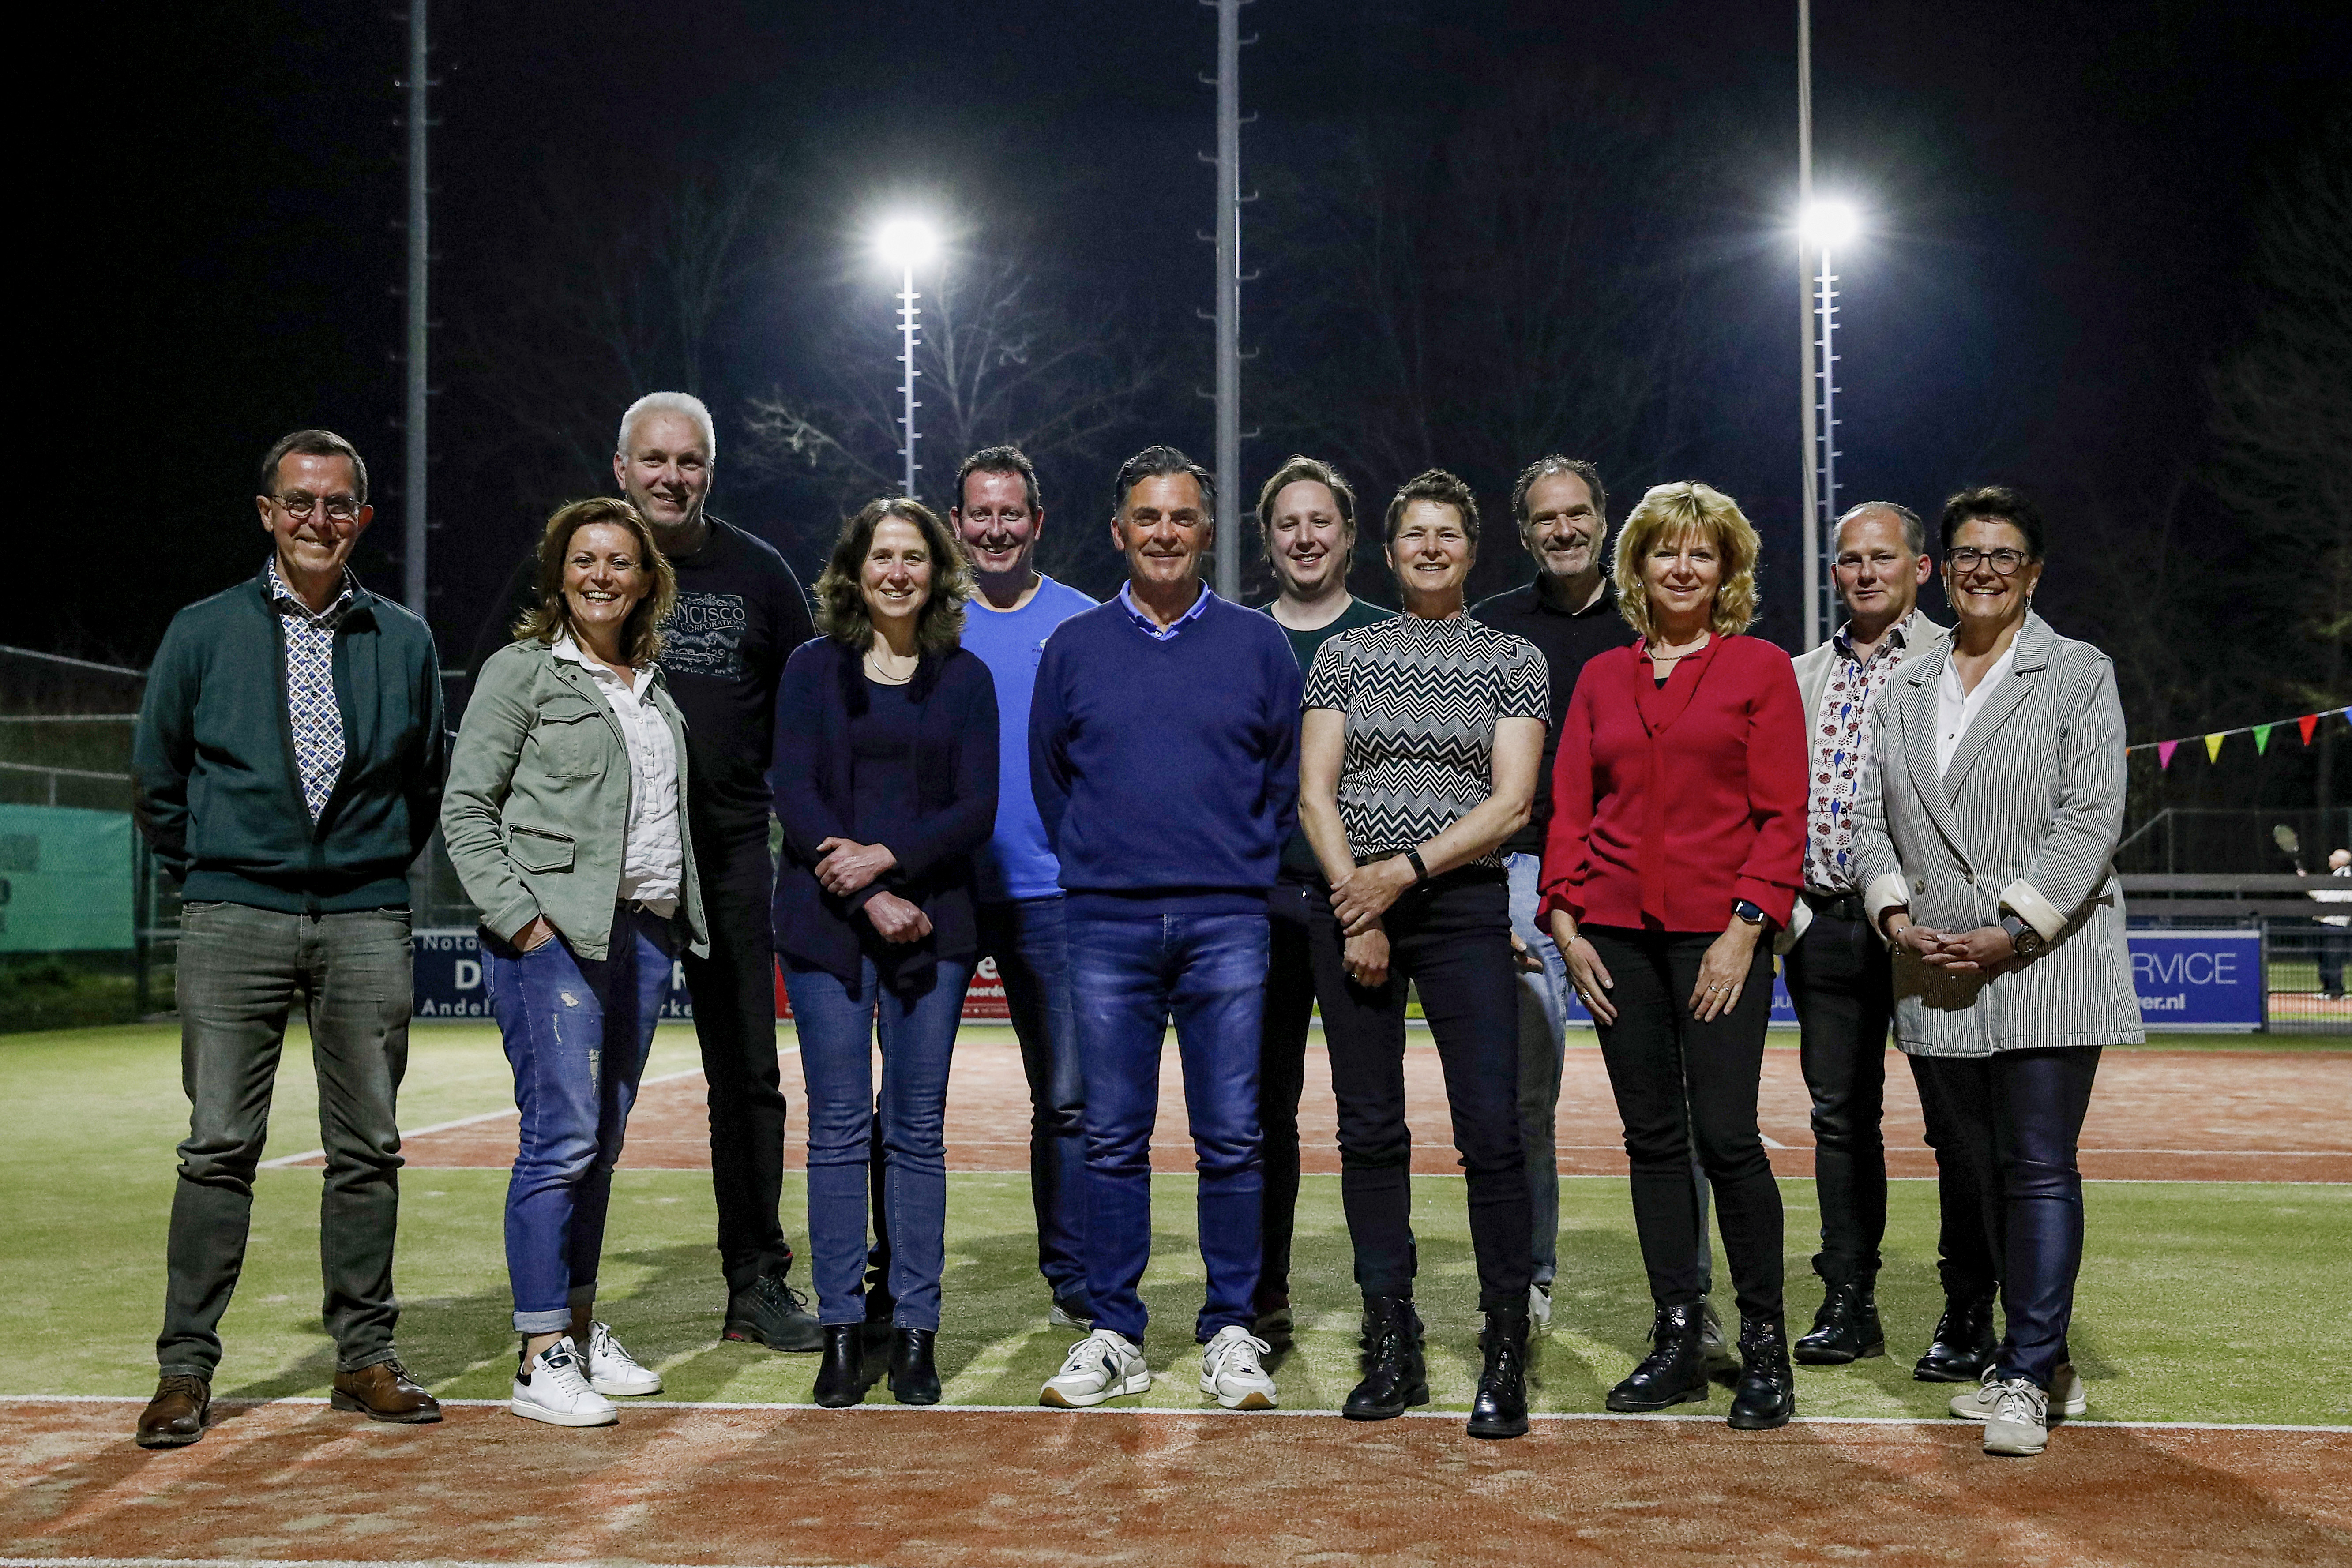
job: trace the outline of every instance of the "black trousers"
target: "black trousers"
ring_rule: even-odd
[[[690,806],[697,866],[710,946],[709,956],[683,958],[708,1091],[713,1181],[718,1216],[718,1247],[729,1291],[741,1291],[765,1274],[787,1270],[794,1259],[779,1218],[787,1104],[781,1084],[776,1038],[775,962],[772,936],[772,869],[766,821],[725,817]]]
[[[1257,1316],[1289,1305],[1289,1273],[1300,1173],[1298,1109],[1303,1092],[1307,1038],[1316,998],[1314,972],[1309,954],[1309,913],[1318,900],[1327,897],[1318,883],[1285,871],[1270,901],[1269,956],[1261,1027],[1259,1105],[1264,1184],[1261,1222],[1262,1267],[1252,1309]]]
[[[1356,1282],[1366,1296],[1410,1297],[1416,1266],[1410,1212],[1411,1131],[1406,1122],[1403,1061],[1408,983],[1417,990],[1440,1057],[1451,1113],[1453,1140],[1464,1169],[1482,1311],[1526,1301],[1532,1275],[1532,1218],[1517,1115],[1517,979],[1509,943],[1507,885],[1501,872],[1465,867],[1407,892],[1382,918],[1391,951],[1388,978],[1377,988],[1357,986],[1344,972],[1342,935],[1326,899],[1310,908],[1309,950],[1331,1062],[1342,1164],[1342,1197],[1354,1249]]]
[[[1879,1270],[1887,1205],[1886,1167],[1882,1126],[1887,1041],[1893,1010],[1891,957],[1853,899],[1853,909],[1817,903],[1811,925],[1786,957],[1786,980],[1801,1025],[1801,1061],[1811,1099],[1822,1248],[1812,1260],[1813,1270],[1826,1283],[1873,1283]]]
[[[1696,1303],[1704,1292],[1695,1260],[1704,1236],[1689,1175],[1693,1141],[1711,1186],[1740,1313],[1748,1320],[1779,1320],[1783,1313],[1783,1213],[1780,1197],[1758,1127],[1758,1097],[1772,977],[1770,946],[1759,939],[1738,1004],[1710,1022],[1699,1022],[1688,1006],[1703,956],[1718,934],[1644,931],[1588,925],[1581,928],[1612,978],[1617,1021],[1597,1030],[1624,1132],[1636,1225],[1654,1303],[1661,1307]]]
[[[1932,1064],[1939,1059],[1907,1056],[1923,1112],[1926,1141],[1937,1155],[1939,1209],[1938,1274],[1948,1298],[1964,1301],[1992,1295],[2000,1286],[2000,1257],[1990,1229],[1979,1166],[1961,1107]]]
[[[1943,1113],[1949,1118],[1955,1163],[1965,1170],[1992,1255],[2001,1260],[2001,1292],[2007,1333],[1995,1359],[1998,1377],[2023,1375],[2047,1389],[2058,1364],[2068,1359],[2067,1336],[2084,1244],[2084,1214],[2076,1148],[2103,1048],[2081,1047],[2005,1051],[1972,1058],[1913,1057],[1924,1091],[1931,1084]]]

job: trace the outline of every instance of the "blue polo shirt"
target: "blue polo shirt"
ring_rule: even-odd
[[[976,594],[967,604],[961,644],[986,664],[994,679],[1000,718],[1000,797],[994,835],[974,858],[979,899],[992,903],[1059,895],[1059,868],[1036,807],[1030,782],[1030,751],[1025,742],[1036,672],[1046,638],[1063,622],[1097,604],[1089,597],[1041,573],[1038,587],[1027,604],[1011,612],[995,611]]]

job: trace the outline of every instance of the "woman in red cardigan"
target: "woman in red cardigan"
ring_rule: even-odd
[[[1656,1312],[1651,1354],[1607,1396],[1610,1410],[1646,1412],[1707,1397],[1697,1257],[1705,1240],[1689,1174],[1692,1138],[1714,1193],[1741,1315],[1741,1365],[1728,1425],[1747,1430],[1784,1426],[1793,1411],[1793,1385],[1782,1313],[1782,1202],[1757,1126],[1758,1091],[1772,986],[1771,929],[1788,923],[1805,849],[1808,764],[1801,700],[1790,657],[1774,644],[1742,633],[1755,618],[1758,535],[1732,500],[1703,484],[1654,486],[1626,520],[1612,567],[1622,610],[1641,641],[1591,658],[1583,667],[1561,727],[1554,769],[1555,805],[1542,866],[1543,905],[1580,998],[1593,1016],[1625,1133],[1634,1214]]]

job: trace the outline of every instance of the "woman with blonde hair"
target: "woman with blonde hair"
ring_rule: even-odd
[[[516,640],[486,661],[458,731],[441,820],[451,862],[467,895],[480,910],[484,986],[513,1071],[521,1135],[507,1197],[505,1233],[516,1330],[524,1338],[509,1407],[516,1415],[558,1426],[601,1426],[616,1418],[610,1396],[658,1394],[661,1377],[635,1362],[593,1313],[613,1173],[677,951],[704,952],[707,941],[686,805],[689,782],[684,726],[656,663],[676,581],[644,518],[625,500],[598,499],[568,504],[549,518],[538,552],[538,600],[514,628]]]
[[[1580,997],[1593,1017],[1624,1129],[1637,1228],[1655,1310],[1652,1352],[1607,1397],[1611,1410],[1650,1411],[1707,1397],[1698,1259],[1704,1237],[1689,1171],[1693,1139],[1715,1197],[1741,1314],[1741,1366],[1728,1424],[1742,1430],[1781,1427],[1793,1412],[1793,1387],[1782,1306],[1782,1207],[1756,1115],[1771,988],[1771,928],[1787,924],[1801,880],[1806,831],[1807,763],[1801,698],[1789,655],[1745,631],[1755,618],[1758,535],[1732,499],[1702,484],[1654,486],[1624,523],[1612,565],[1622,612],[1641,639],[1586,663],[1562,723],[1554,770],[1554,810],[1542,864],[1543,907]]]
[[[944,1112],[950,1053],[979,944],[971,856],[993,832],[999,791],[998,710],[990,668],[959,642],[972,582],[952,534],[931,511],[909,498],[872,501],[845,524],[816,589],[818,637],[790,655],[779,690],[772,787],[784,840],[774,896],[774,936],[800,1041],[809,1125],[808,1218],[823,1346],[814,1400],[831,1408],[863,1400],[869,1164],[881,1164],[877,1230],[887,1231],[890,1390],[901,1404],[936,1404],[941,1394],[932,1350],[940,1321],[945,1202]],[[871,1064],[877,1032],[883,1068],[877,1103]]]

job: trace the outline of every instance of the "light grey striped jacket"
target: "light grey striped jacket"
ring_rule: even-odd
[[[2111,663],[2095,646],[2062,637],[2031,612],[2018,632],[2012,669],[1979,714],[1940,779],[1936,768],[1937,688],[1949,659],[1948,644],[1903,666],[1874,707],[1874,737],[1856,811],[1855,867],[1874,924],[1886,908],[1904,904],[1916,922],[1956,931],[2000,922],[2004,908],[2029,922],[2050,944],[2037,956],[1989,976],[1956,976],[1934,969],[1898,947],[1895,960],[1895,1042],[1911,1055],[1981,1056],[2006,1050],[2110,1044],[2144,1040],[2126,941],[2125,910],[2112,864],[2126,803],[2125,727]]]

